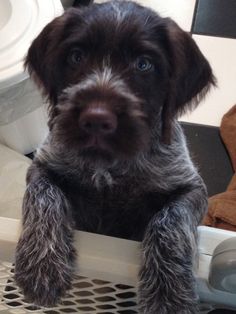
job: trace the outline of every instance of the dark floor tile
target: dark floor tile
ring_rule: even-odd
[[[200,34],[223,37],[232,38],[236,38],[236,0],[198,0],[196,7],[195,18],[192,29],[192,33]]]
[[[218,127],[214,127],[210,126],[200,125],[192,123],[184,123],[183,121],[182,125],[187,138],[188,145],[190,150],[190,153],[202,176],[207,186],[209,195],[211,196],[218,193],[225,191],[229,182],[232,177],[233,173],[231,162],[224,145],[221,140]]]

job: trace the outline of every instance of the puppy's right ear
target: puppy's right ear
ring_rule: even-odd
[[[56,18],[45,27],[38,36],[32,43],[28,51],[25,61],[25,66],[28,70],[30,75],[36,83],[38,87],[42,90],[44,96],[46,96],[50,102],[52,104],[57,102],[57,91],[60,84],[56,64],[58,46],[63,33],[65,16],[63,15]]]

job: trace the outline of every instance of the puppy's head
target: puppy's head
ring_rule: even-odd
[[[172,20],[162,18],[151,10],[129,1],[113,1],[101,4],[95,4],[82,9],[70,9],[46,26],[30,47],[26,61],[29,71],[50,101],[49,115],[49,125],[52,137],[63,149],[76,151],[80,156],[91,159],[113,160],[115,158],[128,159],[142,152],[150,150],[157,137],[165,141],[170,141],[171,121],[186,110],[194,106],[200,95],[205,94],[211,84],[215,84],[210,66],[190,36],[179,28]]]

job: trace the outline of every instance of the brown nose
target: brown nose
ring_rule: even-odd
[[[85,131],[89,134],[94,135],[107,135],[111,134],[116,130],[117,126],[117,120],[116,115],[107,109],[106,108],[96,107],[97,108],[91,107],[89,107],[86,109],[80,114],[79,123],[80,128]]]

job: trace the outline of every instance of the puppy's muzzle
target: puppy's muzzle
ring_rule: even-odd
[[[110,72],[99,72],[89,76],[79,83],[65,89],[59,99],[59,104],[57,105],[58,113],[54,120],[54,135],[60,142],[64,142],[71,150],[72,146],[86,159],[107,160],[118,158],[126,159],[130,158],[141,151],[147,150],[150,137],[149,126],[146,113],[142,109],[143,105],[143,101],[136,96],[129,88],[125,81]]]
[[[81,112],[79,119],[79,127],[86,133],[91,136],[96,136],[94,137],[102,136],[106,136],[114,134],[117,128],[117,119],[116,115],[104,106],[101,106],[89,105],[86,109]]]
[[[110,150],[107,140],[111,139],[116,133],[118,127],[118,123],[117,114],[112,111],[107,105],[106,107],[106,102],[102,101],[103,102],[93,102],[86,105],[84,109],[80,113],[78,122],[79,124],[79,130],[82,131],[84,140],[84,148],[95,149]]]

